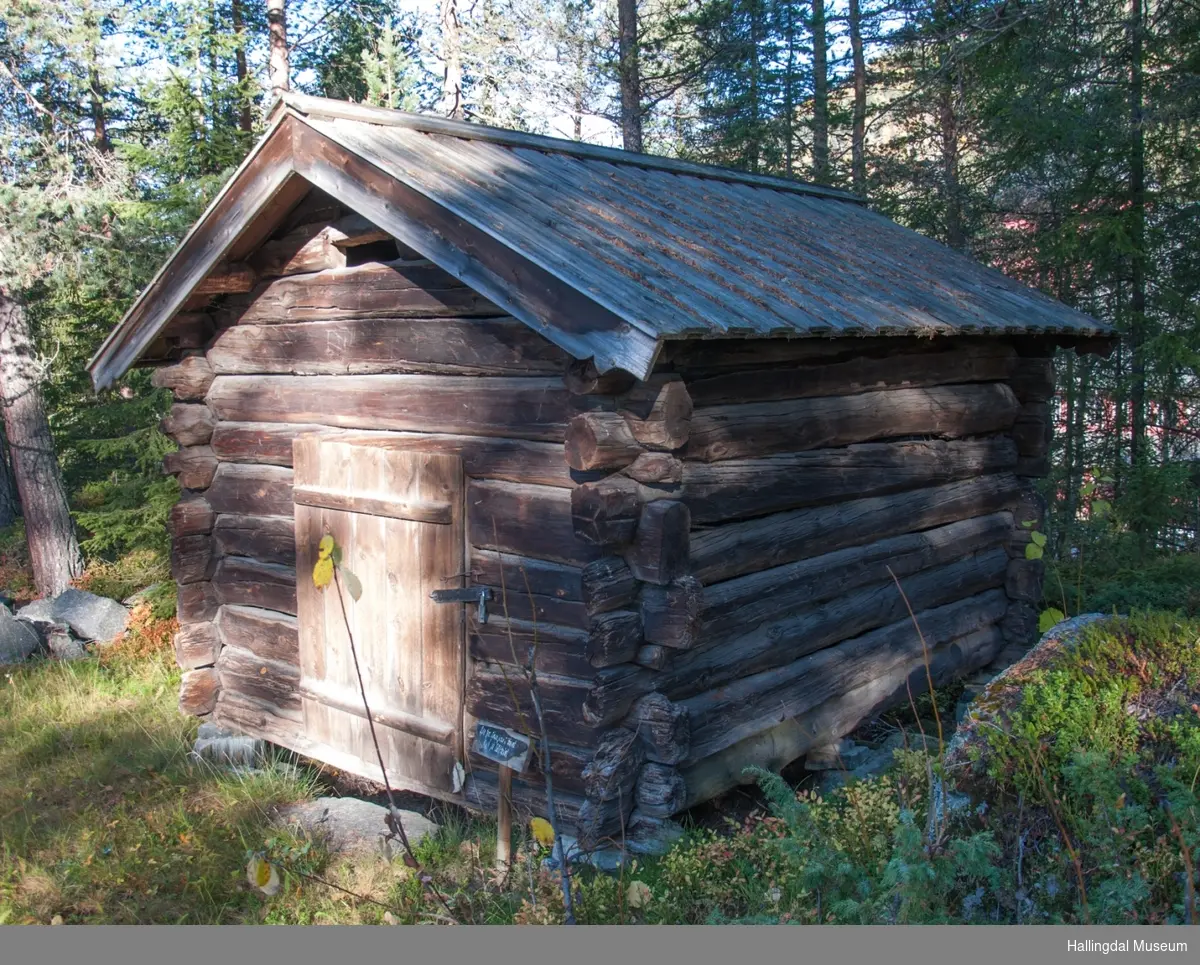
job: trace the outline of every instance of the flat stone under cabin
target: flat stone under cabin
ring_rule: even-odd
[[[550,761],[560,828],[587,847],[652,838],[663,819],[745,781],[745,766],[783,767],[927,685],[927,672],[941,684],[1034,641],[1043,567],[1023,551],[1044,512],[1035,484],[1047,471],[1054,351],[1110,352],[1114,335],[1102,324],[886,219],[838,189],[288,93],[275,105],[264,136],[89,364],[98,390],[143,364],[176,399],[164,428],[180,445],[165,463],[184,491],[171,515],[182,710],[373,780],[381,777],[355,668],[356,656],[391,784],[487,811],[498,801],[498,764],[471,749],[481,723],[534,738],[528,766],[513,779],[513,802],[523,812],[546,815],[543,767]],[[311,578],[327,534],[338,546],[340,574],[323,590]]]

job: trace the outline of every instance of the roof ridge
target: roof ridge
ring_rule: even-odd
[[[269,118],[283,106],[307,117],[342,119],[383,126],[401,127],[425,133],[456,137],[604,161],[679,174],[861,204],[865,203],[863,199],[849,191],[773,175],[761,175],[718,166],[584,143],[562,138],[532,134],[470,122],[413,113],[286,91],[280,93],[268,114]]]

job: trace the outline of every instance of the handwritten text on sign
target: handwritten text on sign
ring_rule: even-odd
[[[488,759],[518,772],[523,772],[527,765],[531,749],[529,738],[506,728],[481,721],[476,726],[473,747],[475,752]]]

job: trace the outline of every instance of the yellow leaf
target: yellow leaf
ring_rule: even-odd
[[[638,909],[643,908],[650,904],[652,897],[652,893],[650,887],[644,882],[634,880],[628,887],[626,895],[627,904],[632,909]]]
[[[330,535],[326,535],[319,541],[318,552],[319,559],[326,559],[331,557],[333,553],[335,545],[334,538]]]
[[[545,847],[552,847],[555,840],[555,833],[553,827],[549,821],[540,817],[533,817],[530,822],[531,831],[535,840],[541,845]]]
[[[261,857],[256,855],[250,859],[247,868],[247,880],[253,886],[269,896],[279,893],[281,883],[277,870],[268,862]]]
[[[321,556],[313,567],[313,581],[314,585],[317,589],[322,590],[329,585],[333,578],[334,570],[334,565],[332,559],[328,556]]]

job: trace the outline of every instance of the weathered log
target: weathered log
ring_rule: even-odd
[[[894,336],[858,337],[838,338],[788,338],[754,339],[736,338],[673,340],[665,341],[658,364],[686,374],[690,380],[705,377],[710,373],[785,365],[822,363],[831,364],[864,356],[894,358],[900,345],[904,354],[926,354],[955,349],[970,348],[996,342],[994,337],[952,337],[938,336],[928,339],[905,339],[902,343]]]
[[[994,590],[931,609],[914,609],[921,632],[917,632],[906,612],[900,620],[834,646],[810,653],[785,666],[746,676],[683,701],[693,724],[689,760],[699,760],[789,718],[810,712],[824,702],[906,665],[925,653],[925,648],[933,648],[997,623],[1003,616],[1009,602],[1002,591]]]
[[[1023,404],[1012,431],[1012,436],[1016,444],[1020,456],[1029,457],[1042,457],[1048,453],[1053,437],[1053,430],[1047,402],[1030,402]]]
[[[526,678],[510,668],[493,670],[478,666],[473,671],[467,686],[466,705],[472,716],[527,733],[537,733],[537,717],[534,712]],[[538,674],[539,697],[549,739],[577,745],[593,744],[596,726],[583,718],[583,705],[589,690],[589,680],[546,674]]]
[[[214,587],[210,582],[205,581],[179,585],[177,595],[177,618],[181,626],[190,624],[212,622],[216,617],[219,604]]]
[[[214,665],[220,650],[221,642],[216,626],[211,623],[197,623],[182,627],[174,636],[174,646],[177,663],[184,671]]]
[[[660,670],[666,667],[671,659],[672,649],[656,644],[643,644],[638,650],[633,662],[642,667],[653,670]]]
[[[574,832],[583,847],[592,847],[612,837],[619,842],[623,826],[627,820],[626,802],[616,799],[612,801],[592,803],[582,796],[555,792],[556,814],[548,814],[544,782],[528,780],[523,777],[513,781],[512,802],[515,812],[525,825],[532,816],[543,816],[566,834]],[[467,807],[489,814],[495,814],[499,798],[496,771],[476,767],[468,777],[463,790],[463,802]],[[588,836],[585,844],[584,833]]]
[[[182,674],[179,698],[179,709],[182,714],[193,716],[201,716],[211,713],[215,707],[220,684],[217,671],[211,667],[189,670]]]
[[[591,359],[583,360],[569,359],[564,377],[564,384],[571,394],[584,396],[591,395],[614,396],[627,392],[637,381],[635,377],[620,369],[611,369],[603,374],[599,373]]]
[[[650,693],[636,701],[624,723],[625,727],[635,730],[645,747],[647,760],[672,765],[679,763],[688,756],[691,738],[691,720],[685,707],[671,701],[662,693]]]
[[[577,567],[541,560],[473,549],[470,561],[470,578],[473,585],[492,587],[495,596],[490,609],[501,617],[569,627],[584,628],[587,624],[587,610],[582,601],[582,571]]]
[[[181,310],[163,327],[155,344],[163,344],[167,349],[167,355],[174,358],[174,353],[185,353],[179,356],[185,358],[192,354],[202,357],[200,353],[216,330],[213,316],[206,311]],[[184,303],[185,307],[194,303],[195,309],[207,305],[210,297],[201,295],[190,298]],[[202,392],[194,398],[203,398]],[[183,396],[176,396],[182,400]]]
[[[293,567],[275,563],[269,563],[241,557],[225,557],[220,560],[212,577],[219,601],[223,604],[246,606],[293,615],[297,613],[296,588],[296,574]]]
[[[642,643],[642,619],[640,614],[634,611],[616,610],[599,614],[592,618],[588,635],[587,655],[592,667],[600,668],[630,662],[635,658]]]
[[[166,455],[163,460],[163,470],[165,474],[176,476],[180,486],[185,489],[202,490],[209,486],[217,470],[217,460],[210,446],[196,446],[184,448]]]
[[[605,555],[603,550],[576,537],[572,516],[572,494],[565,489],[485,480],[471,480],[468,486],[467,501],[468,540],[473,547],[569,564],[585,564]]]
[[[594,801],[607,801],[622,797],[629,799],[634,794],[634,787],[644,760],[644,747],[634,732],[623,728],[614,728],[601,736],[593,758],[583,771],[585,796]]]
[[[215,378],[206,399],[220,419],[232,421],[264,421],[319,424],[348,428],[441,432],[561,442],[569,415],[566,392],[558,380],[546,378],[506,378],[426,375],[268,376],[223,375]]]
[[[572,468],[581,471],[617,469],[630,465],[647,450],[635,439],[624,417],[617,412],[593,411],[575,415],[567,425],[565,436],[565,456],[567,464]]]
[[[329,226],[332,243],[340,248],[354,248],[392,239],[390,235],[357,213],[350,213],[338,219]]]
[[[161,431],[172,438],[181,446],[206,445],[210,440],[213,432],[214,420],[211,412],[205,404],[177,403],[172,405],[170,414],[161,421]]]
[[[696,407],[764,402],[825,396],[843,396],[890,389],[921,388],[951,384],[1010,380],[1018,360],[1014,348],[998,341],[966,347],[952,348],[946,351],[888,355],[880,357],[863,356],[824,364],[797,365],[775,368],[750,368],[688,381],[688,389]]]
[[[1016,444],[1007,436],[981,440],[869,443],[841,448],[710,463],[685,462],[678,499],[687,504],[695,523],[717,523],[805,507],[881,495],[1012,470],[1017,462]]]
[[[217,422],[210,445],[220,461],[257,463],[291,467],[293,462],[293,440],[306,433],[341,434],[358,441],[375,438],[404,441],[406,447],[416,451],[453,453],[462,456],[466,475],[477,478],[570,488],[577,484],[563,461],[561,445],[523,440],[412,432],[390,432],[370,433],[311,424]]]
[[[587,677],[593,672],[589,658],[589,638],[586,630],[536,623],[518,619],[493,617],[483,626],[472,620],[468,635],[469,653],[474,660],[507,665],[504,671],[513,677],[520,677],[528,665],[531,652],[535,654],[534,665],[539,674]]]
[[[692,400],[684,383],[677,375],[654,375],[645,382],[640,382],[618,400],[620,409],[634,438],[644,447],[669,451],[680,448],[688,442],[693,411]]]
[[[301,711],[278,708],[268,702],[259,700],[230,691],[222,691],[218,696],[213,718],[218,723],[240,733],[268,740],[287,748],[295,748],[303,744],[299,734],[303,728],[303,719]]]
[[[204,398],[214,378],[214,373],[207,359],[202,354],[183,357],[178,363],[155,368],[150,379],[154,387],[170,389],[177,401],[198,401]]]
[[[335,433],[345,431],[313,424],[247,423],[236,422],[216,422],[210,444],[218,460],[226,462],[251,463],[286,467],[290,468],[293,463],[293,442],[296,437],[312,432]]]
[[[217,516],[226,515],[291,517],[294,513],[291,469],[274,466],[222,463],[218,467],[211,484],[205,495]]]
[[[860,546],[847,548],[709,586],[702,591],[699,635],[705,647],[733,646],[767,622],[780,619],[865,586],[905,578],[935,566],[940,566],[969,554],[999,548],[1012,530],[1012,516],[1006,510]]]
[[[1023,531],[1036,530],[1041,530],[1044,523],[1047,507],[1046,500],[1034,486],[1026,483],[1014,498],[1011,504],[1015,525]]]
[[[1020,406],[1011,390],[1001,382],[862,393],[857,395],[699,408],[694,413],[686,452],[689,458],[707,461],[764,456],[773,453],[842,446],[884,438],[920,435],[954,438],[991,433],[1011,428]]]
[[[753,783],[756,779],[750,768],[757,767],[777,772],[815,746],[830,743],[851,732],[862,722],[893,706],[927,691],[926,658],[923,654],[882,674],[870,676],[866,684],[839,694],[807,713],[783,721],[730,745],[716,754],[691,760],[680,769],[687,788],[687,807],[712,798],[740,784]],[[935,650],[928,670],[937,687],[954,677],[986,665],[1000,649],[1002,639],[995,626],[974,632]]]
[[[684,466],[683,461],[668,453],[655,451],[641,453],[632,463],[623,469],[622,473],[641,483],[648,484],[680,484],[684,477]]]
[[[1039,624],[1038,612],[1032,604],[1022,601],[1012,602],[1000,623],[1000,628],[1007,645],[1027,649],[1037,640]]]
[[[607,847],[619,847],[625,836],[624,831],[633,808],[632,795],[620,795],[610,801],[599,802],[586,798],[580,806],[575,826],[577,838],[580,846],[586,850],[595,850]]]
[[[642,503],[642,486],[634,481],[622,476],[613,476],[600,481],[581,485],[571,491],[571,513],[573,532],[579,540],[598,547],[622,546],[632,541],[637,527]]]
[[[213,567],[213,553],[214,545],[212,537],[207,534],[174,537],[171,544],[170,563],[172,578],[179,584],[194,583],[211,578]]]
[[[1010,599],[1036,604],[1041,601],[1044,572],[1044,564],[1043,560],[1013,559],[1008,564],[1005,586],[1006,591]]]
[[[197,494],[185,493],[172,508],[169,515],[169,528],[173,537],[178,538],[211,533],[215,519],[215,515],[210,505],[204,497]]]
[[[632,663],[603,669],[592,680],[582,707],[582,716],[587,723],[596,728],[603,728],[614,724],[626,716],[635,701],[653,689],[651,680],[661,675],[643,669]]]
[[[621,718],[640,694],[658,691],[676,700],[722,686],[743,677],[790,663],[805,655],[894,622],[907,615],[909,605],[916,611],[938,607],[1003,586],[1008,555],[999,547],[926,570],[904,579],[902,596],[891,579],[838,595],[822,605],[794,612],[784,612],[775,619],[762,622],[716,647],[705,635],[693,650],[678,651],[670,665],[659,673],[640,669],[604,680],[596,679],[583,711],[589,722],[599,725]],[[994,592],[1008,604],[1002,588]]]
[[[577,746],[551,742],[549,758],[551,774],[556,794],[565,791],[572,795],[582,796],[584,792],[582,772],[593,756],[594,748]],[[540,741],[535,743],[523,778],[532,785],[544,780],[542,747]],[[495,771],[495,763],[470,751],[468,757],[469,764],[468,771]]]
[[[470,376],[554,375],[561,371],[565,353],[527,325],[510,317],[471,319],[426,318],[422,319],[377,318],[284,324],[239,324],[220,331],[206,352],[214,374],[370,375],[374,374],[423,373]]]
[[[1021,403],[1046,402],[1053,396],[1055,389],[1055,376],[1053,360],[1049,358],[1026,357],[1017,359],[1008,383]]]
[[[262,287],[242,303],[231,305],[233,319],[243,324],[297,322],[357,318],[438,317],[471,315],[498,316],[504,314],[499,308],[455,279],[448,273],[426,261],[414,262],[399,260],[387,263],[376,263],[279,278]]]
[[[216,622],[216,627],[223,645],[231,646],[266,659],[295,666],[299,666],[299,654],[298,623],[295,617],[255,607],[235,605],[223,605],[220,610]]]
[[[277,277],[307,272],[346,267],[346,252],[333,244],[333,233],[328,225],[314,223],[300,226],[280,238],[266,242],[255,253],[251,261],[261,278]]]
[[[265,701],[284,709],[298,709],[302,706],[299,693],[300,669],[294,664],[262,657],[236,646],[224,645],[216,665],[222,690],[229,690]]]
[[[689,565],[691,516],[687,504],[669,499],[657,499],[642,506],[632,544],[624,555],[632,573],[639,580],[653,584],[664,585],[672,582],[686,573]]]
[[[644,637],[647,641],[674,649],[689,649],[695,644],[700,628],[705,595],[702,585],[694,577],[682,576],[665,586],[645,586],[641,596],[641,609]]]
[[[241,263],[221,265],[208,274],[193,291],[193,295],[210,295],[251,292],[257,282],[257,274],[251,266]]]
[[[635,793],[635,806],[644,815],[663,818],[669,817],[684,808],[686,800],[686,784],[674,766],[652,762],[643,765],[637,777]]]
[[[294,566],[296,558],[294,522],[286,517],[261,517],[234,515],[217,516],[213,529],[213,537],[221,555],[253,558],[266,562],[282,563]]]
[[[614,555],[594,560],[582,569],[582,598],[588,613],[594,614],[627,607],[636,599],[639,584],[624,560]]]
[[[691,535],[690,571],[706,585],[838,549],[1004,509],[1021,490],[1023,483],[1011,474],[997,474],[887,496],[856,499],[831,506],[805,509],[729,524]]]

